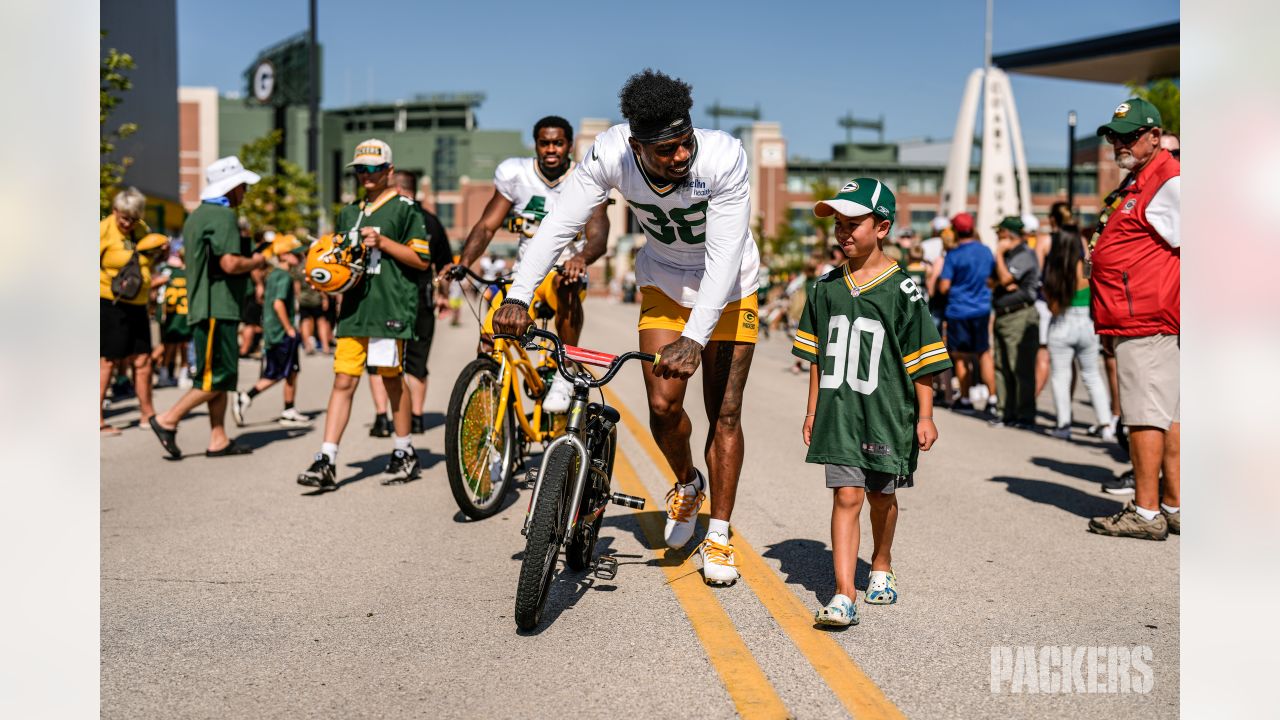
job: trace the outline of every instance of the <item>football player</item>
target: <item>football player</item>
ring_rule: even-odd
[[[621,192],[648,238],[636,258],[636,277],[643,296],[638,327],[640,350],[661,353],[659,364],[644,368],[651,429],[676,478],[668,502],[665,538],[671,547],[682,547],[692,538],[697,511],[710,488],[711,518],[706,538],[699,548],[706,583],[729,586],[738,578],[728,529],[745,450],[740,422],[743,394],[757,336],[758,251],[749,229],[749,186],[747,158],[740,141],[725,133],[692,127],[690,85],[652,69],[631,76],[620,93],[621,114],[629,121],[603,132],[568,180],[556,204],[528,244],[507,299],[494,317],[494,330],[520,335],[529,325],[527,309],[540,282],[563,248],[575,237],[612,188]],[[691,423],[683,408],[687,382],[700,364],[705,364],[703,399],[711,430],[705,453],[711,483],[694,466],[690,445]]]
[[[469,267],[483,255],[496,231],[514,215],[512,226],[518,235],[517,263],[523,259],[528,240],[555,205],[574,167],[571,157],[573,130],[568,121],[559,116],[548,116],[538,120],[533,129],[536,158],[523,157],[506,159],[496,168],[494,180],[495,190],[481,217],[469,234],[458,264]],[[577,345],[584,321],[582,303],[586,293],[586,268],[605,253],[609,226],[605,204],[600,204],[592,210],[584,228],[585,239],[576,239],[569,257],[563,263],[563,272],[543,272],[533,300],[544,303],[554,310],[556,332],[566,344]],[[568,410],[571,387],[558,373],[542,406],[548,413]],[[492,334],[492,316],[502,296],[498,294],[484,324],[484,333]],[[450,267],[441,272],[442,279]]]

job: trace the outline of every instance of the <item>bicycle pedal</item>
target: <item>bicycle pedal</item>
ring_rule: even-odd
[[[618,562],[615,557],[607,555],[602,555],[597,558],[593,564],[593,574],[597,579],[606,580],[611,580],[616,578]]]
[[[621,493],[615,492],[610,496],[610,501],[615,504],[635,509],[643,509],[645,506],[645,499],[640,497],[628,495]]]

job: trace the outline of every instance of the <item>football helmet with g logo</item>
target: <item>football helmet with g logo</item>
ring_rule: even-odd
[[[326,234],[313,243],[308,252],[305,265],[305,272],[308,283],[317,290],[328,293],[339,293],[347,291],[354,287],[363,276],[365,260],[365,249],[363,245],[346,242],[332,234]]]

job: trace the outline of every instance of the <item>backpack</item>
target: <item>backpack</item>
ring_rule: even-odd
[[[110,286],[114,298],[113,303],[125,299],[130,299],[136,296],[141,288],[143,281],[138,252],[134,250],[125,264],[112,279]]]

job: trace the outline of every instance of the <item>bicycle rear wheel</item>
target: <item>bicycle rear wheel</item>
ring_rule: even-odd
[[[515,619],[520,630],[531,630],[540,622],[554,572],[560,545],[563,539],[570,513],[567,496],[578,468],[578,455],[573,446],[561,443],[553,448],[540,478],[541,484],[529,522],[525,552],[521,565],[515,601]]]
[[[446,420],[445,444],[447,472],[452,493],[459,508],[468,517],[474,520],[490,517],[499,511],[507,494],[514,489],[513,475],[518,453],[513,408],[509,406],[501,426],[495,429],[495,421],[501,398],[500,365],[488,357],[476,359],[465,367],[458,377],[451,395]]]

